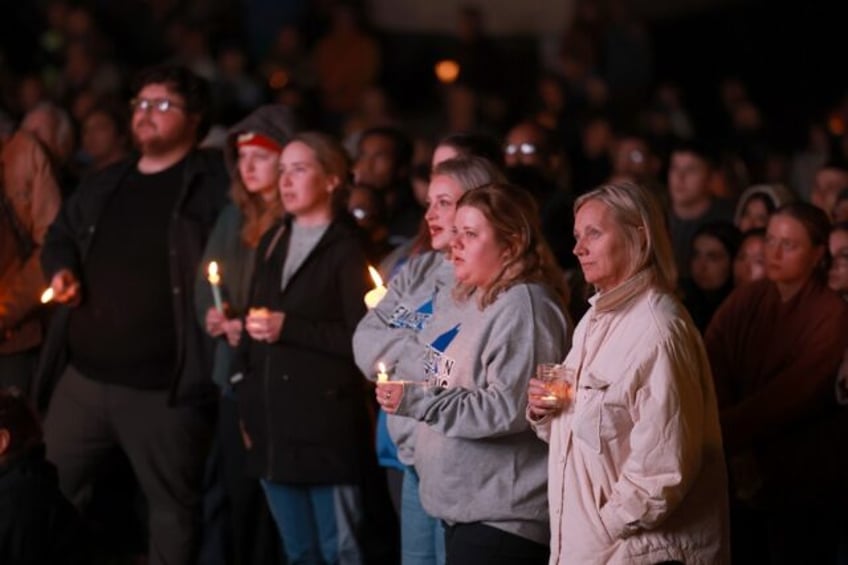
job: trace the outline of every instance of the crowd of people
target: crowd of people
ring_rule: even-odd
[[[698,135],[676,86],[663,82],[651,96],[640,80],[623,81],[600,47],[623,42],[646,50],[638,25],[599,17],[596,2],[586,0],[550,72],[540,77],[533,106],[505,112],[479,10],[463,9],[456,58],[465,74],[443,88],[445,115],[423,124],[395,113],[379,85],[380,47],[348,6],[335,8],[309,51],[298,26],[284,26],[264,61],[249,73],[246,52],[227,43],[214,62],[204,33],[173,21],[172,60],[131,72],[114,58],[91,10],[62,1],[50,2],[43,49],[64,71],[19,76],[0,152],[0,563],[235,563],[460,565],[478,563],[847,563],[848,523],[842,517],[848,454],[841,446],[848,423],[848,145],[832,125],[811,124],[809,146],[791,158],[774,152],[758,110],[739,81],[723,85],[730,133],[718,140]],[[544,364],[567,383],[553,398]]]

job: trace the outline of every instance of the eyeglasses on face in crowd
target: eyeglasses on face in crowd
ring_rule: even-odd
[[[133,111],[139,111],[146,112],[153,109],[160,113],[165,113],[173,109],[184,109],[184,106],[166,98],[156,98],[152,99],[144,98],[133,98],[130,102],[130,106]]]
[[[356,207],[352,209],[351,208],[350,212],[355,219],[361,221],[369,217],[370,215],[369,211],[361,207]]]
[[[509,144],[505,146],[505,153],[510,156],[515,155],[519,153],[522,155],[533,155],[537,153],[538,149],[536,145],[529,143],[520,143],[518,144]]]

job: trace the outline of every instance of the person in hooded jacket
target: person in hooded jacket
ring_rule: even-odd
[[[231,554],[241,563],[271,563],[280,552],[278,539],[261,490],[255,480],[244,473],[245,452],[239,429],[238,409],[233,389],[227,378],[235,350],[240,340],[258,244],[263,234],[282,218],[283,210],[277,187],[279,176],[279,159],[282,149],[296,131],[296,120],[288,108],[281,105],[264,105],[230,128],[225,149],[225,157],[232,176],[230,194],[232,202],[222,210],[208,240],[195,283],[195,304],[200,322],[215,342],[215,355],[211,377],[221,390],[218,408],[217,436],[207,469],[207,482],[213,481],[205,496],[206,524],[201,554],[211,560],[213,551],[219,560]],[[207,276],[208,266],[213,260],[218,264],[223,309],[217,309]],[[216,488],[218,473],[224,488]]]

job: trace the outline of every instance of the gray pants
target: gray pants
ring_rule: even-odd
[[[199,538],[202,480],[205,461],[212,432],[212,422],[207,412],[195,407],[168,407],[166,391],[148,391],[101,383],[88,379],[69,366],[61,378],[53,395],[45,423],[45,439],[48,457],[58,468],[61,490],[80,510],[85,508],[91,484],[102,462],[111,449],[119,447],[126,453],[147,500],[149,511],[149,564],[154,565],[186,565],[194,561]]]

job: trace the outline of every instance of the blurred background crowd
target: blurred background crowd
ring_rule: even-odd
[[[570,315],[576,324],[587,308],[591,290],[583,282],[574,253],[572,204],[576,198],[607,182],[632,181],[650,190],[663,205],[679,274],[678,294],[713,354],[746,316],[745,305],[709,324],[733,290],[767,277],[766,250],[769,215],[790,202],[810,202],[825,215],[804,224],[802,235],[829,258],[801,276],[806,281],[822,276],[831,290],[848,297],[848,83],[840,73],[842,18],[838,7],[819,0],[801,6],[761,1],[687,2],[671,7],[646,1],[576,0],[572,3],[480,4],[245,0],[43,1],[4,6],[0,26],[0,141],[6,185],[16,176],[31,184],[54,183],[62,197],[40,202],[23,227],[11,220],[6,241],[0,240],[0,258],[29,257],[60,208],[86,179],[133,154],[132,113],[167,112],[154,97],[129,105],[135,72],[161,62],[183,66],[210,83],[210,108],[199,127],[201,148],[231,150],[233,126],[264,105],[286,108],[285,128],[273,148],[279,151],[296,129],[325,131],[341,143],[352,163],[345,206],[365,235],[365,255],[388,280],[426,235],[422,230],[433,163],[442,144],[477,154],[504,168],[507,179],[532,193],[541,213],[541,228],[571,287]],[[92,515],[99,520],[99,539],[120,553],[144,553],[144,502],[126,459],[119,457],[92,499]],[[819,444],[808,445],[804,418],[822,408],[823,389],[833,409],[832,368],[817,367],[816,387],[791,407],[761,403],[762,415],[785,408],[785,420],[776,417],[775,429],[787,430],[793,460],[783,479],[805,477],[800,460],[820,447],[827,450],[844,427],[826,427]],[[6,281],[0,315],[0,361],[17,363],[19,374],[33,373],[41,340],[40,319],[6,327],[22,307]],[[759,559],[761,548],[744,548],[745,535],[762,527],[763,508],[750,508],[746,444],[734,464],[737,534],[735,552],[744,559]],[[780,341],[752,341],[742,357],[759,368],[774,360],[764,355]],[[782,358],[792,370],[773,400],[802,389],[807,369]],[[835,521],[808,539],[827,539],[827,557],[835,556],[841,523]],[[279,214],[279,203],[266,211],[247,240],[255,249],[262,233]],[[787,331],[787,346],[813,361],[823,359],[797,334]],[[798,489],[805,509],[815,508],[819,490]],[[787,466],[787,460],[769,451],[771,469]],[[109,495],[115,492],[135,493],[130,505]],[[844,353],[837,344],[830,344],[828,362]],[[35,140],[38,149],[27,149],[18,131]],[[224,553],[206,538],[203,551]],[[0,205],[20,206],[13,192]],[[816,335],[808,343],[820,343],[828,336]],[[13,383],[31,390],[27,379]]]

